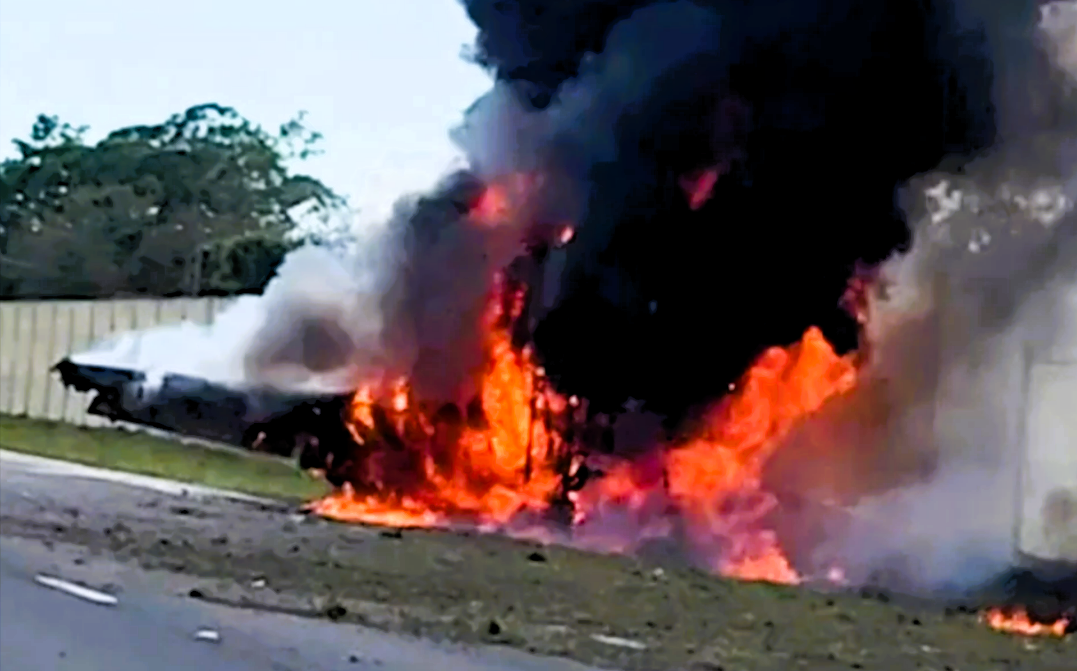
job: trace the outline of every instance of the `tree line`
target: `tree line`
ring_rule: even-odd
[[[19,156],[0,163],[0,298],[155,296],[226,294],[260,291],[286,253],[304,240],[299,222],[346,216],[347,202],[315,178],[290,172],[285,164],[319,153],[320,134],[306,127],[302,113],[272,133],[250,122],[230,107],[212,103],[194,106],[157,125],[138,125],[115,130],[94,145],[84,141],[87,129],[44,114],[38,116],[27,138],[14,140]]]

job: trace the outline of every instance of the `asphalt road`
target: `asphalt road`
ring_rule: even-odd
[[[117,606],[102,606],[35,584],[32,575],[10,560],[13,551],[3,546],[0,556],[0,664],[5,671],[92,670],[141,671],[157,668],[180,669],[199,669],[206,671],[273,669],[272,660],[253,658],[238,647],[225,640],[215,643],[194,640],[196,615],[179,609],[169,612],[148,600],[127,596]]]
[[[164,583],[104,557],[74,559],[57,547],[22,538],[0,537],[0,666],[4,671],[49,671],[54,670],[163,671],[261,671],[367,669],[398,671],[437,668],[441,671],[582,671],[586,667],[567,661],[530,656],[514,650],[456,648],[355,626],[271,612],[230,608],[187,597],[179,585]],[[176,498],[174,494],[87,476],[87,472],[65,473],[64,469],[0,459],[0,514],[24,516],[43,501],[86,509],[130,509],[149,498]],[[102,605],[36,582],[42,574],[84,585],[103,595],[114,595],[115,603]],[[213,632],[217,640],[199,639],[199,632]]]

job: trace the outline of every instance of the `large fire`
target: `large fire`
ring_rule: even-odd
[[[679,532],[681,541],[719,573],[744,579],[794,583],[801,580],[765,519],[778,502],[762,485],[762,469],[790,428],[829,399],[854,387],[857,369],[851,356],[838,356],[819,330],[810,328],[796,345],[766,350],[727,398],[709,410],[697,430],[686,438],[655,446],[647,457],[615,462],[577,491],[565,491],[566,478],[584,466],[583,403],[552,391],[529,348],[513,347],[512,326],[523,310],[526,288],[499,275],[494,280],[483,324],[486,364],[478,397],[463,414],[454,406],[432,413],[415,401],[405,379],[382,391],[365,385],[353,396],[348,423],[362,456],[352,466],[351,485],[314,504],[313,511],[336,519],[404,527],[469,524],[488,530],[514,531],[524,525],[528,534],[546,525],[542,520],[565,512],[579,543],[603,551],[627,551],[646,540]],[[481,197],[474,214],[481,225],[506,212],[503,186]],[[630,537],[602,533],[601,520],[609,515],[632,519],[638,531]]]
[[[348,465],[348,485],[310,506],[313,512],[337,520],[398,527],[449,527],[460,525],[532,538],[566,540],[581,547],[604,552],[634,552],[655,539],[670,539],[721,576],[796,585],[809,577],[843,583],[843,567],[831,566],[821,575],[803,576],[781,543],[773,517],[782,504],[763,482],[766,464],[782,447],[789,432],[832,399],[850,393],[857,384],[861,354],[839,355],[817,327],[809,328],[796,344],[765,350],[726,397],[702,414],[702,420],[675,439],[659,440],[641,455],[608,459],[595,471],[591,464],[596,448],[584,401],[554,392],[530,347],[513,344],[514,325],[525,312],[528,287],[501,272],[493,278],[482,325],[485,364],[477,397],[463,410],[451,403],[435,409],[418,402],[404,378],[386,388],[362,385],[351,401],[347,423],[358,449]],[[516,215],[519,199],[536,180],[517,176],[488,188],[473,206],[470,218],[478,226],[497,226]],[[992,609],[982,617],[994,629],[1025,634],[1064,635],[1069,621],[1039,625],[1022,612]],[[853,279],[843,302],[861,324],[867,321],[869,276],[861,272]],[[693,208],[701,205],[710,194],[719,172],[709,171],[684,184]],[[568,244],[576,233],[571,225],[554,226],[550,244]]]
[[[335,519],[403,527],[448,526],[460,522],[503,531],[517,520],[553,514],[566,471],[579,467],[581,458],[571,429],[578,401],[563,398],[545,386],[542,371],[526,351],[516,352],[510,342],[502,300],[495,300],[488,312],[488,358],[477,417],[457,423],[430,417],[415,406],[404,381],[390,390],[387,404],[377,404],[369,386],[356,393],[351,406],[351,426],[356,442],[366,449],[355,480],[369,485],[361,491],[351,486],[316,503],[312,510]],[[855,384],[856,368],[850,357],[838,357],[817,328],[812,328],[795,346],[766,350],[731,396],[712,409],[696,435],[673,444],[657,446],[650,457],[620,462],[579,491],[567,493],[582,542],[598,550],[625,551],[641,540],[671,533],[671,519],[680,519],[687,542],[721,574],[745,579],[792,583],[800,580],[764,518],[778,502],[760,483],[763,466],[792,426],[831,397],[849,390]],[[604,538],[589,532],[588,522],[613,511],[636,518],[648,530],[632,538]],[[655,511],[653,501],[666,500],[667,506]]]
[[[469,418],[428,415],[416,406],[406,382],[401,380],[389,392],[388,404],[377,403],[374,391],[366,386],[356,392],[351,407],[350,427],[356,441],[364,450],[364,460],[356,466],[355,480],[369,484],[368,491],[345,490],[316,503],[314,511],[333,518],[403,527],[448,525],[457,521],[473,523],[488,529],[501,528],[526,511],[544,511],[562,482],[557,460],[562,454],[562,435],[550,429],[550,418],[563,414],[570,405],[543,387],[541,370],[532,362],[528,351],[518,352],[512,347],[508,326],[522,308],[521,290],[508,288],[500,275],[484,318],[487,360],[478,408],[469,408]]]

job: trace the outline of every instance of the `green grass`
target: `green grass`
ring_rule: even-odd
[[[266,497],[290,500],[315,498],[326,493],[327,487],[286,461],[271,457],[212,447],[196,443],[182,443],[141,433],[109,428],[81,428],[61,423],[0,415],[0,445],[3,449],[100,467],[167,478]]]

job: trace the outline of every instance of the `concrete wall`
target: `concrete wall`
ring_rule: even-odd
[[[88,395],[66,389],[49,368],[64,357],[84,350],[93,342],[116,333],[181,322],[185,320],[206,324],[229,303],[227,298],[177,298],[173,299],[129,299],[86,301],[0,301],[0,413],[61,421],[83,426],[100,426],[108,424],[107,420],[86,414]]]
[[[1014,472],[1013,492],[999,491],[996,499],[985,503],[984,514],[1014,520],[1015,550],[1039,561],[1077,563],[1077,285],[1040,300],[991,338],[981,337],[984,327],[990,325],[996,295],[1004,295],[1004,281],[979,280],[952,284],[943,289],[945,303],[940,315],[940,355],[949,364],[939,384],[934,430],[947,455],[965,466],[978,464],[987,469]]]
[[[1059,325],[1052,341],[1039,348],[1033,342],[1027,347],[1025,358],[1027,366],[1024,432],[1024,461],[1021,470],[1018,546],[1023,553],[1049,561],[1077,562],[1077,285],[1060,296],[1053,309]]]

